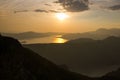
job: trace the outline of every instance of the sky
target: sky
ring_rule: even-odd
[[[92,31],[101,28],[120,28],[120,0],[0,0],[0,32],[15,32],[13,33],[20,32],[32,31],[37,32],[66,32],[68,33],[73,32],[78,33]]]

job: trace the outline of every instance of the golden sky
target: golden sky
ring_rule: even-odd
[[[64,0],[11,0],[0,0],[0,32],[23,32],[27,31],[44,32],[85,32],[95,30],[99,28],[120,28],[120,0],[70,0],[73,2],[69,5],[68,3],[69,3],[69,0],[65,0],[68,1],[68,2],[64,2]]]

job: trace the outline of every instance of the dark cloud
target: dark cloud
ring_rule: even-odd
[[[41,12],[48,13],[50,11],[39,9],[33,10],[36,12]]]
[[[53,10],[49,10],[49,12],[57,13],[59,11]]]
[[[28,10],[16,10],[18,11],[14,11],[14,13],[26,12],[28,12]]]
[[[61,11],[51,10],[47,10],[37,9],[33,11],[35,12],[39,12],[50,13],[59,13]]]
[[[51,6],[53,5],[47,4],[43,4],[47,6]]]
[[[89,0],[59,0],[53,3],[60,3],[63,7],[65,9],[70,12],[77,12],[84,11],[89,9]]]
[[[47,13],[59,13],[61,11],[55,10],[45,10],[41,9],[37,9],[35,10],[31,10],[34,12]],[[18,11],[14,11],[14,13],[18,13],[25,12],[30,12],[27,10],[20,10],[22,11],[18,10],[20,11],[16,10]]]
[[[120,5],[115,5],[108,8],[111,10],[120,10]]]
[[[60,11],[53,10],[49,10],[49,12],[55,13],[59,13]]]

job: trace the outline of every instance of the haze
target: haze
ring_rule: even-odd
[[[95,30],[99,28],[119,28],[120,26],[120,14],[119,16],[120,10],[120,0],[76,0],[72,0],[74,2],[70,4],[72,5],[67,4],[70,0],[67,0],[64,5],[64,0],[11,0],[0,0],[0,32],[23,32],[27,31],[44,32],[84,32],[91,31]],[[59,13],[61,13],[70,17],[64,18],[64,20],[61,20],[55,15]],[[76,3],[78,7],[75,6]],[[58,16],[62,17],[59,15],[58,15]]]

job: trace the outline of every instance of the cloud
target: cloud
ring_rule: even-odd
[[[35,12],[39,12],[50,13],[59,13],[61,11],[51,10],[47,10],[37,9],[33,11]]]
[[[50,11],[39,9],[33,10],[36,12],[41,12],[48,13]]]
[[[8,15],[0,14],[0,18],[1,17],[7,16]]]
[[[7,12],[4,10],[0,10],[0,17],[8,16],[8,12]]]
[[[91,3],[93,4],[90,6],[91,10],[93,8],[99,10],[97,9],[102,9],[105,10],[103,9],[110,10],[119,10],[120,8],[120,0],[90,0],[90,4]],[[91,6],[92,6],[92,7],[91,8]]]
[[[45,7],[43,7],[37,8],[37,6],[35,10],[32,8],[30,8],[32,10],[28,10],[30,9],[25,7],[24,7],[22,11],[21,9],[23,8],[18,9],[17,7],[15,12],[14,10],[14,13],[27,12],[31,12],[29,11],[33,12],[46,13],[52,13],[67,12],[79,12],[86,11],[91,9],[92,10],[100,10],[98,9],[102,10],[106,9],[104,10],[111,10],[115,11],[120,9],[120,0],[57,0],[53,3],[54,2],[47,2],[47,1],[43,3],[40,4],[42,5],[38,4],[41,6],[41,5]],[[61,10],[58,10],[58,8],[61,8]]]
[[[54,2],[55,3],[60,3],[63,7],[63,8],[69,12],[79,12],[84,11],[89,9],[89,0],[59,0]]]
[[[114,10],[120,10],[120,5],[115,5],[110,7],[107,9]]]
[[[14,11],[14,13],[26,12],[28,12],[28,10],[16,10],[18,11]]]
[[[55,10],[45,10],[41,9],[37,9],[35,10],[31,10],[33,13],[34,12],[47,13],[59,13],[61,11]],[[29,12],[30,10],[17,10],[18,11],[14,11],[14,13],[18,13],[25,12]]]
[[[49,12],[54,13],[59,13],[60,11],[53,10],[49,10]]]
[[[43,4],[47,6],[51,6],[53,5],[47,4]]]

